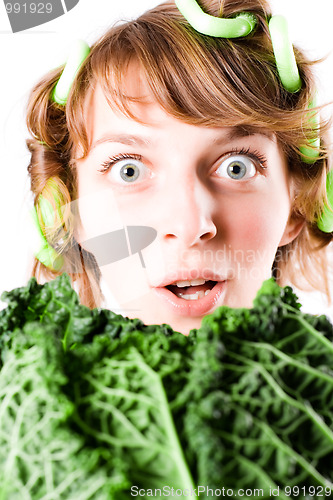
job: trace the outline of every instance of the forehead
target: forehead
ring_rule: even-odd
[[[122,93],[129,102],[133,113],[131,117],[122,112],[117,104],[111,101],[105,93],[100,83],[96,84],[87,97],[85,111],[85,120],[89,141],[89,150],[96,142],[116,133],[123,138],[121,142],[130,144],[129,136],[143,133],[154,134],[160,131],[184,130],[210,132],[212,136],[216,130],[220,135],[222,130],[229,131],[229,138],[234,139],[254,135],[260,135],[275,142],[275,134],[265,128],[243,123],[230,127],[223,127],[222,123],[215,126],[195,126],[188,120],[183,120],[170,114],[156,100],[147,81],[143,76],[138,65],[133,64],[127,72],[125,83]],[[126,135],[127,139],[123,140]]]

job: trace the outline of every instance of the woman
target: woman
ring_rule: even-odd
[[[40,227],[49,244],[61,258],[58,266],[36,260],[33,275],[50,279],[65,270],[70,274],[84,304],[93,307],[103,304],[103,298],[111,291],[112,299],[106,306],[120,309],[127,316],[140,318],[147,324],[166,323],[185,334],[200,325],[203,316],[223,304],[233,307],[250,307],[262,282],[273,274],[280,284],[298,284],[300,279],[327,293],[329,289],[326,265],[326,250],[333,233],[319,229],[318,224],[326,202],[326,179],[330,167],[325,138],[329,125],[322,123],[318,131],[308,107],[315,93],[311,64],[302,52],[294,50],[302,86],[292,93],[281,83],[268,25],[270,11],[267,2],[229,0],[220,5],[218,1],[202,2],[204,13],[227,18],[244,11],[253,15],[255,27],[248,35],[233,39],[199,34],[184,17],[172,1],[164,3],[131,22],[112,28],[90,49],[73,84],[65,105],[54,100],[54,90],[63,68],[50,73],[32,91],[28,109],[28,126],[34,138],[28,142],[32,157],[29,169]],[[43,215],[42,204],[50,203],[57,215],[50,224]],[[135,238],[136,253],[132,251],[129,228],[141,227]],[[140,235],[149,228],[155,236],[139,245]],[[109,236],[123,230],[117,241]],[[115,244],[120,258],[113,258]],[[314,145],[319,134],[321,146]],[[125,239],[124,252],[121,258],[121,247]]]

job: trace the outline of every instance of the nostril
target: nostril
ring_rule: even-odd
[[[215,235],[213,232],[208,232],[204,233],[204,234],[200,236],[200,240],[204,241],[212,239]]]

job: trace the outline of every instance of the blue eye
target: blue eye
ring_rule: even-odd
[[[257,173],[257,169],[253,160],[247,156],[243,155],[231,155],[226,159],[222,161],[222,162],[216,171],[216,174],[221,177],[226,178],[237,180],[243,180],[254,177]]]
[[[111,158],[103,165],[103,169],[99,171],[104,174],[108,172],[108,176],[113,182],[121,184],[128,184],[142,181],[150,177],[151,177],[151,172],[144,164],[141,160],[136,158],[120,156]]]
[[[119,172],[119,174],[122,180],[126,182],[133,182],[137,180],[140,176],[140,168],[136,163],[129,161],[123,161],[124,165],[120,165]]]

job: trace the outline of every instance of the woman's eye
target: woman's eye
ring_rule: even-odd
[[[223,161],[215,172],[218,176],[231,179],[238,180],[243,180],[251,178],[255,176],[257,172],[256,166],[253,160],[247,156],[243,155],[232,155]]]
[[[128,158],[119,160],[115,159],[107,163],[104,167],[103,172],[108,172],[108,178],[117,183],[124,184],[128,184],[142,181],[150,177],[151,177],[151,171],[145,166],[143,162],[137,159],[131,158]]]

